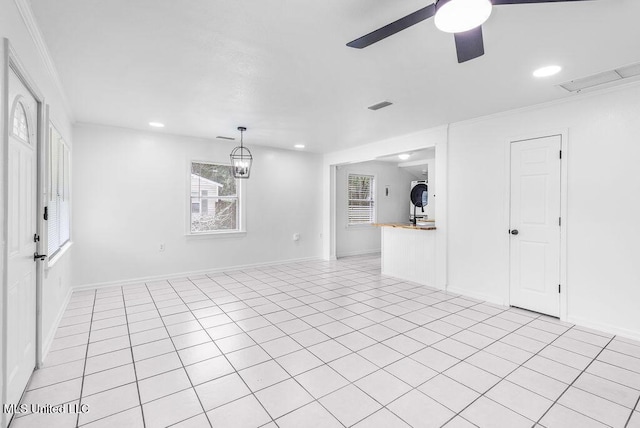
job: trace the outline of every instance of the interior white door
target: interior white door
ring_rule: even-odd
[[[561,160],[560,155],[562,141],[559,135],[511,143],[510,249],[510,301],[511,305],[559,317],[560,299],[559,291],[560,267]]]
[[[8,262],[7,267],[8,281],[7,316],[7,395],[8,403],[17,403],[21,396],[35,367],[36,351],[36,264],[34,254],[37,249],[34,237],[37,230],[37,151],[38,107],[37,102],[18,77],[10,70],[9,83],[10,110],[8,160]]]

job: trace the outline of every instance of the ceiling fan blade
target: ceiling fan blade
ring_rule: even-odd
[[[435,15],[435,4],[432,4],[395,21],[366,35],[347,43],[347,46],[360,49],[368,46],[399,32],[431,17]]]
[[[461,33],[454,33],[458,60],[459,64],[484,55],[484,49],[482,27],[479,26],[471,30]]]
[[[493,5],[516,4],[525,4],[544,3],[563,2],[586,1],[593,1],[591,0],[492,0]]]

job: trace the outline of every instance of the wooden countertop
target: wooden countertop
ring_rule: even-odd
[[[415,226],[410,223],[375,223],[374,226],[383,227],[405,228],[406,229],[429,230],[436,230],[435,222],[433,225],[417,225]]]

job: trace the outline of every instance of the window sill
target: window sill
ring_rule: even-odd
[[[374,224],[372,223],[368,223],[364,224],[353,224],[349,225],[349,223],[346,227],[346,229],[350,229],[354,230],[363,229],[374,227]]]
[[[54,267],[54,266],[64,255],[69,249],[72,245],[73,243],[72,241],[68,241],[68,242],[64,244],[54,256],[48,260],[46,268],[48,270]]]
[[[243,230],[239,231],[228,231],[212,232],[190,233],[186,234],[187,238],[199,239],[216,238],[237,238],[246,236],[247,232]]]

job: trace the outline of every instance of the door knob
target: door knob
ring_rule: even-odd
[[[44,260],[47,256],[46,254],[42,254],[42,255],[35,252],[34,255],[34,261],[39,260]]]
[[[519,233],[520,232],[516,229],[513,230],[512,229],[510,233],[513,235],[518,235]]]

